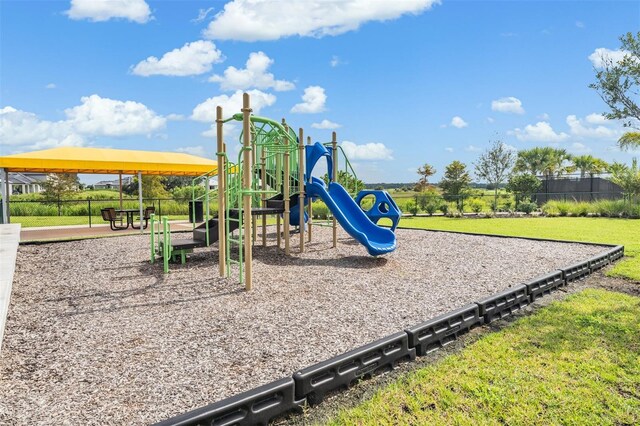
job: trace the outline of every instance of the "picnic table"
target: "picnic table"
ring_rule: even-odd
[[[134,214],[139,213],[139,209],[117,209],[114,211],[118,214],[122,215],[126,215],[127,219],[127,228],[128,228],[130,224],[132,228],[136,228],[134,224],[133,217],[134,219]]]

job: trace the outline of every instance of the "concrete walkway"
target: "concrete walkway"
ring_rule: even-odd
[[[23,228],[20,232],[20,242],[27,242],[50,241],[80,239],[115,236],[132,235],[140,234],[140,230],[137,230],[129,228],[125,230],[114,231],[110,229],[109,225],[95,225],[90,228],[85,225],[74,225],[70,226],[59,226],[45,227]],[[170,221],[171,232],[180,231],[190,231],[194,227],[188,221]],[[150,227],[143,231],[146,235],[150,233]]]
[[[16,262],[17,252],[20,236],[21,224],[4,224],[0,226],[0,351],[1,351],[4,332],[9,305]]]

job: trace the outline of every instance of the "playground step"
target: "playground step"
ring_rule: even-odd
[[[205,242],[200,240],[196,240],[184,239],[185,240],[180,240],[172,241],[171,245],[174,251],[176,250],[180,250],[191,249],[205,246]]]
[[[218,218],[208,220],[209,228],[209,243],[211,244],[217,241],[219,236],[218,231]],[[206,223],[203,223],[193,230],[193,239],[201,241],[206,242]],[[230,232],[235,231],[238,227],[238,222],[233,220],[229,222]],[[231,213],[230,216],[234,216]]]
[[[254,216],[265,215],[277,214],[285,212],[283,208],[279,208],[265,207],[266,208],[258,207],[253,207],[251,210],[251,214]],[[230,209],[230,216],[238,215],[239,211],[238,209]],[[231,223],[235,223],[232,220]]]
[[[275,208],[280,209],[283,213],[284,209],[284,198],[282,192],[266,200],[266,208]],[[299,199],[299,193],[294,194],[290,195],[290,209],[298,205]]]

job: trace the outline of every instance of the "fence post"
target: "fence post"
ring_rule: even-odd
[[[158,199],[158,216],[161,216],[162,215],[161,206],[161,199]]]
[[[90,229],[92,226],[92,219],[91,204],[91,200],[92,199],[88,198],[88,206],[89,224]]]

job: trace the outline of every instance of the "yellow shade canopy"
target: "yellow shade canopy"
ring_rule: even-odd
[[[196,176],[211,172],[214,173],[218,170],[216,161],[184,153],[92,148],[70,147],[62,147],[0,157],[0,167],[9,172],[71,173],[102,174],[136,174],[173,176],[177,175],[190,176]]]

